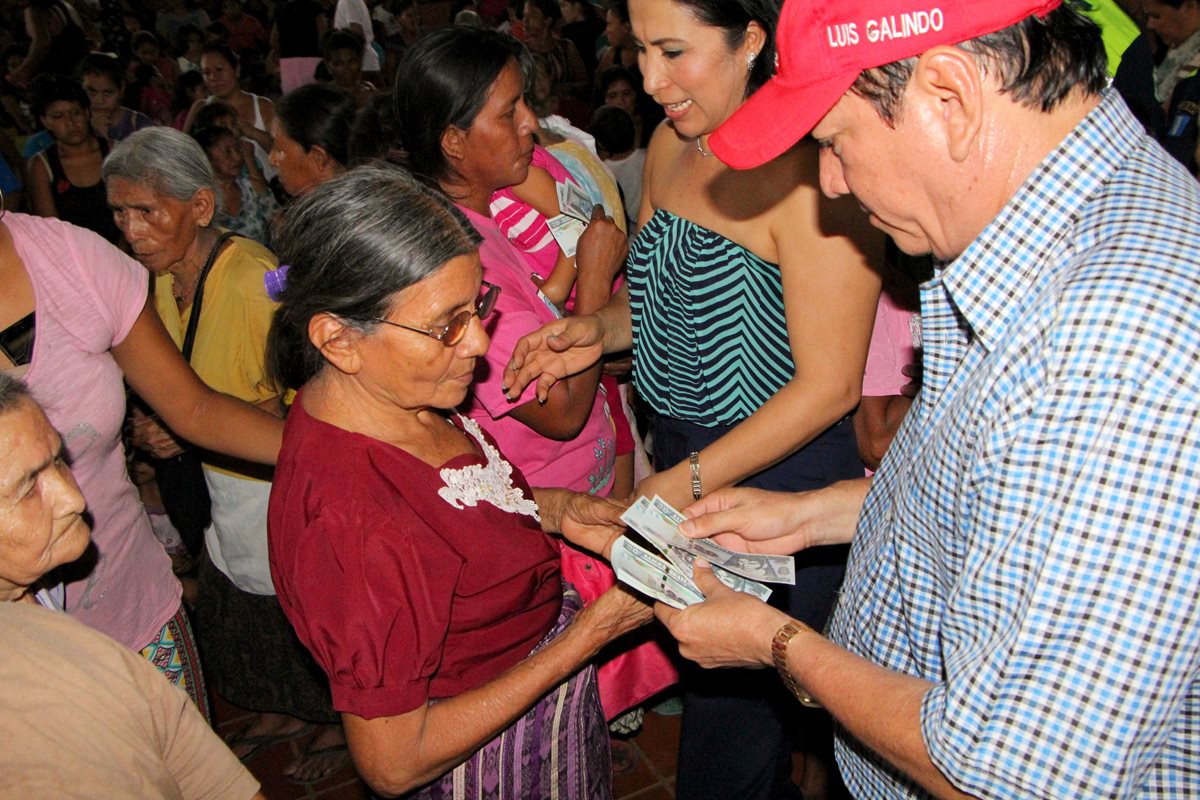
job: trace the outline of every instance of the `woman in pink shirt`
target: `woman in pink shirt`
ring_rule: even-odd
[[[163,547],[155,539],[140,499],[126,472],[121,430],[125,414],[125,380],[180,436],[209,448],[265,463],[273,463],[281,440],[282,421],[210,389],[191,371],[147,301],[147,271],[93,233],[56,220],[9,213],[0,219],[0,361],[0,371],[22,378],[63,439],[73,471],[84,494],[93,523],[93,545],[81,559],[50,575],[49,602],[143,655],[206,709],[202,681],[188,624],[180,602],[181,589]]]

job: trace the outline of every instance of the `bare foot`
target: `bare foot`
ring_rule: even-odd
[[[340,770],[350,760],[344,732],[340,723],[320,726],[299,758],[283,770],[283,774],[296,783],[309,784],[324,780]]]
[[[312,729],[312,725],[302,720],[286,715],[274,713],[264,713],[258,715],[245,727],[226,740],[227,744],[238,758],[244,761],[267,747],[302,736]]]

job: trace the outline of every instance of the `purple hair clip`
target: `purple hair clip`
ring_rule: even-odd
[[[289,265],[283,264],[276,269],[269,271],[264,274],[264,286],[269,297],[274,301],[278,302],[286,286],[286,281]]]

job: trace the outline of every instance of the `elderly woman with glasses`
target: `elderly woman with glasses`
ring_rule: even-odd
[[[270,505],[271,570],[284,611],[327,674],[358,772],[380,794],[436,798],[475,796],[602,798],[611,796],[607,733],[589,660],[609,641],[649,620],[646,605],[615,587],[582,611],[576,593],[562,580],[554,531],[604,555],[620,532],[618,503],[556,489],[532,489],[476,422],[455,413],[490,342],[483,325],[501,290],[482,282],[478,233],[449,199],[392,167],[360,167],[317,187],[288,208],[278,238],[289,270],[267,350],[276,379],[300,390],[290,410]]]
[[[213,223],[219,206],[216,179],[206,155],[196,141],[172,128],[156,127],[137,132],[116,145],[102,168],[111,208],[137,259],[152,273],[157,311],[171,336],[183,350],[191,337],[190,361],[198,376],[211,387],[281,415],[280,391],[266,378],[265,343],[276,305],[268,295],[263,278],[276,267],[275,257],[258,243],[222,230]],[[204,454],[203,477],[211,503],[211,523],[204,532],[205,556],[199,568],[199,587],[195,609],[199,639],[210,678],[225,700],[260,713],[228,742],[243,760],[269,745],[308,734],[315,723],[323,725],[298,758],[283,773],[306,784],[334,774],[348,760],[338,720],[330,704],[325,680],[293,635],[275,597],[267,556],[267,505],[271,487],[269,470]],[[140,421],[135,439],[163,458],[181,452],[172,435],[150,419]]]

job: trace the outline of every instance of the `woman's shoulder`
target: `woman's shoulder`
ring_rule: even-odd
[[[219,274],[223,282],[230,286],[238,288],[246,295],[268,299],[264,278],[265,273],[275,269],[277,265],[277,259],[273,253],[255,240],[236,235],[230,239],[228,245],[215,263],[213,272],[214,278]]]

